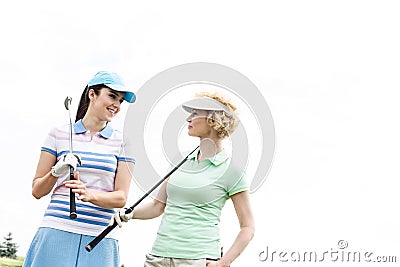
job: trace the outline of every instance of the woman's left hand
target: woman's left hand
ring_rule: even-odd
[[[226,267],[223,265],[220,264],[222,263],[218,260],[219,261],[213,261],[207,260],[206,263],[206,267]]]
[[[71,188],[73,193],[77,194],[77,199],[82,201],[87,202],[94,198],[93,197],[92,191],[88,189],[84,183],[79,179],[79,173],[77,172],[74,173],[75,180],[68,180],[63,182],[64,186],[68,187],[66,188]]]

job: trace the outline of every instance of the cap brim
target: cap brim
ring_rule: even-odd
[[[134,103],[136,99],[136,95],[132,92],[125,92],[124,99],[126,101],[130,103]]]
[[[136,97],[134,93],[129,91],[126,91],[126,88],[123,86],[118,85],[114,84],[105,84],[105,85],[113,90],[117,91],[118,92],[125,93],[124,98],[124,100],[130,103],[134,103],[136,99]]]
[[[196,98],[188,101],[182,104],[182,108],[186,111],[190,113],[193,109],[197,110],[216,111],[225,111],[226,113],[231,114],[231,110],[228,107],[216,100],[208,97],[199,97],[201,98]]]

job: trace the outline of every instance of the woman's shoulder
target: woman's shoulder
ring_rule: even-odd
[[[58,124],[49,126],[47,129],[48,134],[55,135],[61,133],[69,133],[69,124],[65,124],[66,123],[62,124]]]
[[[114,139],[123,139],[123,133],[122,131],[118,129],[112,128],[112,132],[111,137]]]

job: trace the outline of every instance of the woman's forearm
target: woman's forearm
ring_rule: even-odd
[[[32,195],[37,199],[39,199],[44,196],[50,193],[54,186],[57,180],[57,177],[55,177],[50,173],[52,172],[48,172],[47,174],[42,177],[35,177],[32,183]]]
[[[133,218],[136,219],[146,220],[155,218],[159,216],[164,212],[165,204],[157,200],[153,200],[152,202],[146,203],[142,205],[138,208],[134,210],[134,214]]]
[[[253,237],[254,235],[254,231],[255,231],[254,227],[242,227],[233,244],[232,245],[219,261],[219,267],[221,267],[230,266],[235,259],[242,253],[249,243]]]
[[[127,198],[126,194],[122,191],[104,192],[97,191],[93,190],[88,190],[87,196],[86,197],[80,200],[86,201],[90,201],[91,203],[100,207],[112,209],[115,208],[121,208],[125,206],[126,204]],[[78,198],[79,200],[79,195]]]

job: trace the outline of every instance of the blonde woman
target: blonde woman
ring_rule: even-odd
[[[254,235],[254,222],[249,197],[248,188],[244,179],[242,170],[235,169],[223,146],[223,140],[234,132],[239,122],[236,112],[236,107],[221,95],[205,93],[181,105],[190,114],[186,120],[188,124],[188,135],[199,138],[200,147],[197,153],[193,153],[183,165],[162,184],[156,199],[137,208],[131,213],[125,214],[125,209],[120,209],[112,219],[111,224],[116,220],[119,226],[130,219],[150,219],[163,215],[154,244],[150,253],[146,255],[145,267],[154,267],[171,266],[182,267],[193,266],[222,267],[229,266],[244,250]],[[236,239],[227,251],[221,256],[221,249],[219,227],[222,208],[228,199],[232,200],[239,222],[239,229]]]

